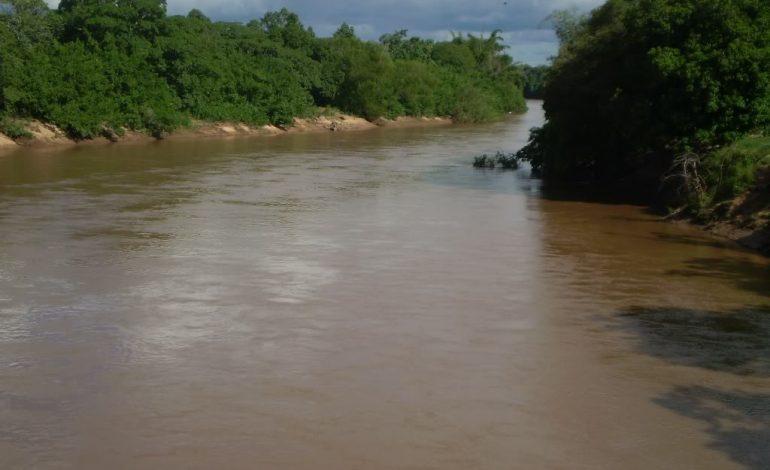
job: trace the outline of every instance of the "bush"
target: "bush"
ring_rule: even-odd
[[[237,121],[252,124],[289,125],[295,117],[315,116],[318,107],[332,107],[373,120],[382,117],[452,115],[458,120],[475,122],[497,118],[510,111],[523,109],[520,84],[510,78],[517,73],[510,58],[503,54],[498,34],[488,38],[458,37],[447,43],[407,37],[405,30],[383,37],[382,43],[359,40],[351,26],[344,25],[332,38],[319,38],[292,13],[284,9],[247,24],[213,22],[196,10],[185,16],[166,16],[164,0],[125,2],[63,1],[57,11],[49,11],[43,1],[19,2],[24,8],[0,10],[0,114],[35,119],[56,124],[76,140],[103,135],[115,140],[115,130],[124,128],[145,131],[160,138],[190,118],[213,121]]]
[[[505,154],[499,151],[496,155],[497,163],[504,169],[508,169],[515,170],[519,168],[519,160],[515,154]]]
[[[556,28],[563,42],[544,87],[544,105],[547,121],[543,129],[533,135],[531,147],[523,152],[548,178],[570,180],[593,180],[609,185],[635,174],[652,176],[641,181],[649,187],[657,186],[661,175],[669,168],[676,157],[688,153],[705,154],[768,124],[770,113],[770,2],[763,0],[610,0],[583,19],[569,18]]]
[[[495,159],[489,155],[483,154],[483,155],[475,157],[474,158],[473,166],[476,168],[495,168],[496,164]]]
[[[492,156],[485,154],[475,157],[472,165],[476,168],[486,168],[493,169],[498,166],[503,169],[508,170],[515,170],[519,168],[519,158],[514,154],[507,154],[498,151],[494,156]]]
[[[469,84],[461,87],[456,91],[452,101],[450,116],[457,122],[466,123],[475,123],[487,121],[495,118],[499,113],[495,110],[493,102],[494,98],[487,92]]]
[[[708,191],[706,200],[708,205],[731,199],[754,187],[761,170],[770,167],[770,138],[749,137],[721,150],[711,153],[704,158],[702,163],[705,181]]]
[[[12,139],[30,138],[32,135],[25,127],[25,122],[7,117],[0,119],[0,133],[4,134]]]

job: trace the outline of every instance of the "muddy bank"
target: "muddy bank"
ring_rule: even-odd
[[[770,168],[766,168],[758,178],[757,184],[750,190],[735,198],[716,205],[706,216],[695,216],[684,213],[668,215],[667,219],[677,223],[693,225],[718,237],[734,242],[743,247],[770,256]]]
[[[448,125],[453,122],[450,118],[436,117],[401,117],[394,119],[379,119],[373,122],[360,117],[344,114],[335,114],[309,118],[295,118],[290,126],[277,126],[273,125],[255,126],[242,123],[193,121],[189,127],[181,128],[163,138],[170,140],[204,138],[263,137],[275,136],[290,133],[302,133],[345,132],[371,130],[380,127],[414,127]],[[110,136],[78,141],[70,138],[56,126],[31,120],[25,127],[29,136],[14,140],[0,133],[0,151],[14,150],[20,147],[39,147],[150,142],[158,139],[144,133],[133,131],[126,131],[121,135],[114,134]]]
[[[770,256],[770,226],[766,226],[758,228],[749,228],[741,227],[731,222],[723,221],[711,224],[705,227],[708,231],[716,235],[736,242],[743,247],[757,251],[767,256]]]
[[[759,251],[766,255],[770,255],[770,168],[766,168],[758,178],[756,186],[749,191],[735,199],[718,206],[714,211],[714,219],[706,223],[705,227],[711,232],[735,241],[746,248]]]

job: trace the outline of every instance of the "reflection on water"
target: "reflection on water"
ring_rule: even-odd
[[[319,468],[684,467],[714,468],[757,467],[768,459],[762,443],[768,417],[768,261],[688,229],[659,222],[639,207],[544,196],[528,173],[475,170],[469,164],[474,154],[516,150],[543,116],[535,102],[530,114],[488,126],[385,130],[356,133],[70,149],[65,151],[21,151],[0,158],[0,433],[0,467],[17,468]]]
[[[720,280],[724,283],[732,283],[739,289],[753,292],[760,296],[770,296],[770,289],[768,289],[768,281],[770,277],[770,265],[763,260],[759,261],[748,259],[719,257],[715,255],[711,257],[698,257],[687,260],[681,268],[670,270],[668,274],[687,277],[698,276]]]
[[[700,386],[679,387],[655,400],[659,404],[685,416],[701,421],[707,425],[707,431],[711,437],[709,447],[729,455],[733,460],[746,468],[766,470],[770,457],[770,393],[749,393],[737,391],[726,391]]]
[[[633,307],[620,314],[621,326],[636,335],[640,349],[650,355],[681,364],[738,374],[770,377],[770,308],[748,308],[722,312],[669,308],[643,308]]]

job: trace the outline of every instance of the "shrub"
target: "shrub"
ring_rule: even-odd
[[[502,169],[507,170],[515,170],[519,168],[519,158],[514,154],[508,154],[498,151],[495,155],[491,156],[486,154],[474,157],[473,166],[476,168],[486,168],[493,169],[498,166]]]
[[[448,43],[406,37],[405,30],[383,37],[383,43],[359,40],[351,26],[345,25],[331,38],[319,38],[288,10],[275,11],[247,24],[213,22],[196,10],[185,16],[166,16],[165,1],[157,0],[124,3],[65,0],[57,11],[50,12],[43,1],[17,3],[25,6],[0,13],[0,115],[39,119],[57,125],[77,140],[103,135],[115,139],[114,130],[123,128],[142,130],[160,138],[190,118],[213,121],[237,121],[252,124],[290,124],[295,117],[313,116],[319,107],[333,107],[371,119],[404,115],[451,115],[461,121],[482,121],[500,117],[504,112],[521,109],[521,86],[511,78],[515,72],[511,59],[503,54],[499,36],[487,38],[459,37]]]
[[[27,130],[23,121],[6,117],[1,119],[0,120],[0,133],[4,134],[12,139],[30,138],[33,135]]]

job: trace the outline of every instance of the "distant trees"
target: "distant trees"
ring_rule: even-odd
[[[537,66],[523,65],[520,68],[522,76],[524,98],[538,99],[542,99],[548,72],[550,70],[550,66],[544,65]]]
[[[164,22],[166,11],[166,0],[117,0],[113,1],[93,0],[62,0],[57,11],[62,14],[64,29],[62,33],[62,39],[69,41],[77,39],[99,43],[110,41],[130,42],[139,38],[151,41],[163,33]]]
[[[770,5],[766,0],[610,0],[583,19],[563,14],[557,27],[562,44],[544,89],[547,124],[532,134],[531,144],[521,153],[550,178],[612,181],[643,172],[658,178],[670,168],[676,157],[688,153],[701,154],[766,126],[770,117]]]
[[[408,37],[405,30],[383,36],[379,43],[360,40],[351,26],[343,24],[333,37],[320,38],[286,8],[245,24],[213,22],[197,9],[184,16],[166,16],[165,0],[63,0],[57,10],[50,10],[42,0],[0,0],[0,117],[34,118],[57,124],[76,139],[119,133],[124,128],[144,130],[159,136],[192,118],[208,120],[233,120],[256,124],[287,124],[295,117],[313,115],[319,106],[331,106],[372,119],[405,115],[451,115],[460,120],[481,120],[524,109],[521,74],[504,51],[497,32],[489,37],[459,36],[446,43]]]
[[[417,60],[426,62],[431,60],[435,42],[414,37],[408,39],[406,30],[400,30],[391,34],[386,34],[380,37],[380,43],[385,46],[393,59],[412,60]]]

